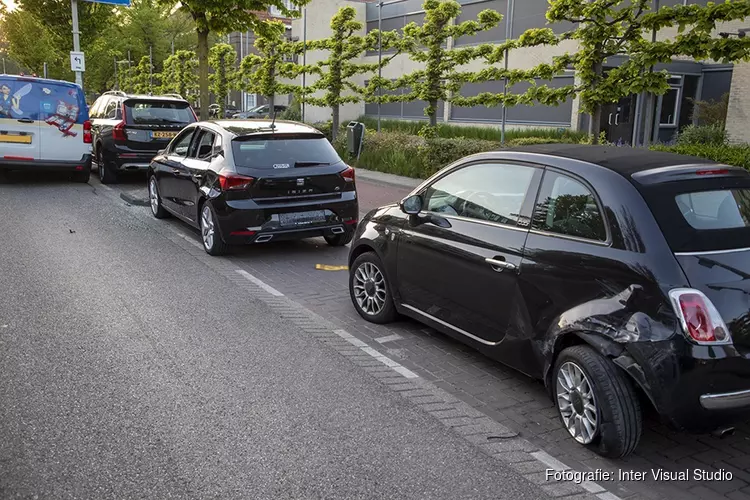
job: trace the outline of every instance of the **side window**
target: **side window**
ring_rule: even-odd
[[[195,128],[191,128],[184,131],[174,139],[170,148],[170,154],[186,157],[188,154],[189,147],[195,131]]]
[[[223,145],[222,136],[220,135],[216,135],[216,136],[213,147],[213,155],[217,154],[222,151]]]
[[[509,164],[493,163],[469,165],[459,169],[438,180],[427,189],[424,203],[427,211],[516,226],[521,209],[535,171],[533,167]]]
[[[200,160],[209,160],[213,151],[214,135],[211,131],[202,130],[198,140],[194,142],[190,155],[191,158],[196,158]]]
[[[100,98],[96,100],[90,109],[90,118],[99,118],[99,116],[102,110],[101,109],[104,104],[106,100],[106,98],[100,97]]]
[[[117,100],[111,100],[107,105],[104,114],[104,118],[109,119],[116,119],[118,113]]]
[[[532,220],[532,228],[543,231],[598,241],[606,241],[606,233],[604,220],[597,204],[596,199],[590,190],[580,182],[565,175],[552,171],[546,171],[544,177]]]

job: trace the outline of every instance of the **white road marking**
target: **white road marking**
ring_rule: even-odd
[[[557,471],[563,471],[572,469],[570,467],[543,451],[538,451],[529,454],[539,461],[551,468]],[[590,493],[599,494],[596,496],[602,500],[622,500],[618,497],[608,492],[597,483],[590,481],[584,481],[579,484],[580,486]]]
[[[187,236],[177,231],[173,231],[177,236],[185,240],[194,246],[195,246],[202,249],[203,248],[202,244]]]
[[[399,340],[403,339],[404,338],[397,334],[393,334],[393,335],[377,338],[376,337],[375,341],[381,344],[388,342]]]
[[[364,352],[392,369],[406,378],[410,379],[419,378],[419,376],[415,373],[370,347],[364,342],[358,339],[344,330],[333,330],[336,334],[353,345],[360,348]]]
[[[284,294],[247,272],[243,270],[236,270],[236,272],[255,284],[270,294],[274,296],[279,297],[284,296]]]

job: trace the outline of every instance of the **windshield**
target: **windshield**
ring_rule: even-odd
[[[129,123],[138,124],[186,124],[196,122],[195,118],[188,103],[182,102],[158,101],[126,102],[126,107],[127,119]]]
[[[330,165],[341,161],[337,153],[327,139],[323,137],[305,138],[263,137],[256,139],[249,137],[240,137],[233,141],[232,148],[236,166],[266,169],[294,168],[311,167],[321,165]]]

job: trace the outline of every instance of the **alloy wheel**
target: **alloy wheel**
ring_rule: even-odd
[[[156,180],[153,176],[149,183],[149,196],[151,209],[154,215],[158,214],[159,206],[159,200],[158,189]]]
[[[356,269],[354,277],[354,294],[358,305],[366,314],[374,316],[381,312],[386,303],[387,291],[384,275],[376,265],[370,262],[365,262]]]
[[[598,433],[598,410],[592,386],[585,372],[575,362],[567,361],[559,369],[556,382],[557,404],[564,424],[571,436],[581,444],[590,444]]]
[[[211,250],[214,244],[215,229],[211,211],[209,207],[205,205],[202,210],[201,217],[201,229],[202,237],[205,248]]]

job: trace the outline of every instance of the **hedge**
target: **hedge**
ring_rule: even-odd
[[[737,166],[750,170],[750,145],[727,145],[705,144],[677,144],[675,145],[655,145],[650,148],[654,150],[671,152],[679,154],[703,158],[730,165]]]

